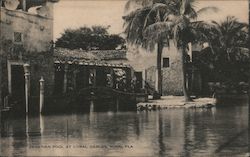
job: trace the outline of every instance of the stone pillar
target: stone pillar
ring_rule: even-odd
[[[114,73],[112,68],[108,69],[110,70],[110,76],[107,76],[111,78],[107,78],[109,82],[109,87],[112,88],[114,87]]]
[[[26,6],[26,0],[22,0],[22,9],[23,11],[27,11]]]
[[[90,102],[90,113],[93,113],[94,111],[94,103],[92,99]]]
[[[73,85],[72,85],[74,90],[77,89],[77,84],[76,80],[77,76],[78,75],[76,74],[80,72],[78,70],[74,70],[73,73],[73,78],[72,82],[73,80]],[[75,69],[77,69],[76,67]]]
[[[25,98],[26,110],[26,114],[28,113],[29,109],[29,104],[30,90],[30,66],[29,64],[25,64],[23,65],[24,69],[25,83]]]
[[[39,109],[40,109],[39,112],[42,113],[44,105],[44,80],[42,76],[40,80],[39,79],[40,85],[40,94]]]
[[[1,120],[1,112],[3,107],[2,98],[2,62],[0,57],[0,122]],[[1,2],[1,1],[0,0],[0,2]]]
[[[94,69],[94,88],[96,85],[97,80],[96,77],[96,69]]]
[[[134,69],[131,68],[130,71],[131,69],[130,73],[131,71],[131,80],[134,76]]]
[[[188,43],[188,49],[189,47],[188,54],[190,56],[190,60],[192,63],[192,57],[193,59],[192,52],[192,43],[190,43],[192,42]]]
[[[159,78],[158,73],[158,69],[156,69],[155,72],[155,89],[158,93],[159,92],[158,85],[158,80]]]
[[[67,91],[67,78],[68,68],[68,64],[65,64],[64,67],[64,82],[63,89],[63,93],[66,93]]]
[[[145,68],[142,72],[142,89],[145,89],[145,85],[146,77],[146,70]]]
[[[45,8],[46,6],[47,15],[48,17],[53,18],[54,16],[54,2],[51,2],[47,1],[44,6]]]
[[[116,112],[120,111],[119,110],[119,98],[116,98]]]
[[[249,78],[248,85],[248,157],[250,154],[250,144],[249,146],[250,142],[250,80]],[[249,4],[250,6],[250,2],[249,0]]]
[[[89,74],[89,85],[93,86],[94,88],[96,85],[96,69],[90,69]]]

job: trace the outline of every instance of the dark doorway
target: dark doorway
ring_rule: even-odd
[[[88,83],[88,77],[89,75],[87,70],[86,67],[82,66],[81,67],[80,65],[79,70],[76,75],[76,89],[79,90],[80,90],[87,87]]]
[[[142,77],[142,72],[134,72],[134,74],[136,78],[136,91],[138,92],[142,87],[142,80],[143,82]]]
[[[107,74],[104,67],[97,67],[96,70],[96,86],[102,87],[106,86],[106,82],[107,78],[106,80]]]
[[[11,65],[11,85],[12,99],[12,103],[15,105],[15,109],[19,111],[21,111],[20,110],[25,112],[25,83],[24,74],[24,70],[22,65]]]
[[[63,93],[64,80],[64,76],[65,72],[64,69],[64,65],[60,64],[57,65],[56,63],[55,68],[55,82],[54,93],[55,95],[59,95]]]

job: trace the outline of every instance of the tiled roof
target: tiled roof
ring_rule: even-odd
[[[109,63],[110,60],[117,60],[126,59],[126,51],[124,50],[104,50],[106,51],[99,50],[91,51],[75,50],[71,50],[63,48],[57,48],[55,49],[54,50],[54,62],[57,63],[70,64],[89,65],[101,66],[118,67],[130,67],[130,65],[124,64],[123,63],[123,62],[117,64]]]
[[[62,48],[55,48],[54,53],[54,57],[59,59],[70,60],[74,59],[79,60],[93,60],[91,61],[98,60],[122,60],[126,59],[126,50],[94,50],[88,51],[77,49],[73,50]]]
[[[54,51],[54,58],[60,60],[92,60],[92,61],[96,60],[100,60],[100,58],[96,57],[98,56],[91,54],[93,53],[87,53],[86,51],[80,50],[73,50],[61,48],[55,48]]]
[[[89,51],[88,53],[90,53],[96,56],[102,60],[122,60],[127,59],[126,56],[126,50],[97,50],[93,51]]]

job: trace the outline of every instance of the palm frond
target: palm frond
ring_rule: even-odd
[[[215,13],[219,12],[219,9],[217,7],[211,6],[207,6],[209,7],[204,7],[200,9],[197,11],[197,15],[199,15],[207,13],[212,13],[210,12]]]
[[[150,10],[150,7],[144,7],[146,8],[138,9],[130,14],[124,17],[125,23],[124,25],[125,29],[126,38],[128,43],[133,44],[141,44],[143,40],[142,31],[143,33],[143,24],[145,20],[145,18]]]
[[[148,45],[143,46],[150,49],[157,43],[164,40],[168,40],[170,35],[170,34],[173,24],[172,22],[157,22],[153,24],[152,24],[145,28],[145,30],[143,32],[143,37],[145,41]]]
[[[161,21],[166,21],[165,18],[165,16],[170,14],[171,13],[170,9],[168,5],[163,3],[154,3],[150,11],[145,20],[144,27],[146,27],[146,26],[158,21],[158,22]]]
[[[193,6],[194,0],[181,0],[180,13],[182,15],[186,15],[190,13],[189,10],[190,12],[191,8],[193,8]]]
[[[196,20],[198,16],[198,15],[194,8],[190,7],[188,13],[189,14],[187,16],[191,19],[195,19]]]
[[[243,49],[241,48],[247,48],[248,42],[247,44],[248,38],[248,33],[246,30],[248,27],[248,25],[244,23],[240,22],[236,18],[232,16],[228,16],[224,21],[218,22],[212,21],[211,27],[212,27],[211,33],[212,38],[210,39],[212,44],[211,45],[215,48],[217,53],[222,56],[226,56],[225,58],[229,61],[230,61],[239,55],[243,55],[238,53]]]
[[[214,27],[210,24],[203,21],[194,21],[196,22],[191,22],[190,25],[190,29],[194,32],[196,40],[204,41],[208,42],[210,39],[211,38],[213,37],[213,31]]]
[[[154,1],[150,0],[128,0],[126,3],[124,8],[126,9],[123,11],[127,12],[125,11],[130,11],[136,9],[141,8],[152,5],[153,4],[152,2]]]

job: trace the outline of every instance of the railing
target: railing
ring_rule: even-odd
[[[138,93],[129,91],[123,91],[108,87],[86,87],[88,88],[84,88],[79,91],[79,93],[88,93],[92,91],[94,92],[97,91],[102,92],[106,94],[114,93],[120,95],[132,95],[130,96],[135,95],[143,95],[147,93],[140,93],[142,92]],[[111,92],[109,93],[106,92]]]
[[[143,80],[145,84],[145,89],[148,94],[153,95],[155,92],[156,94],[156,91],[147,81]]]

